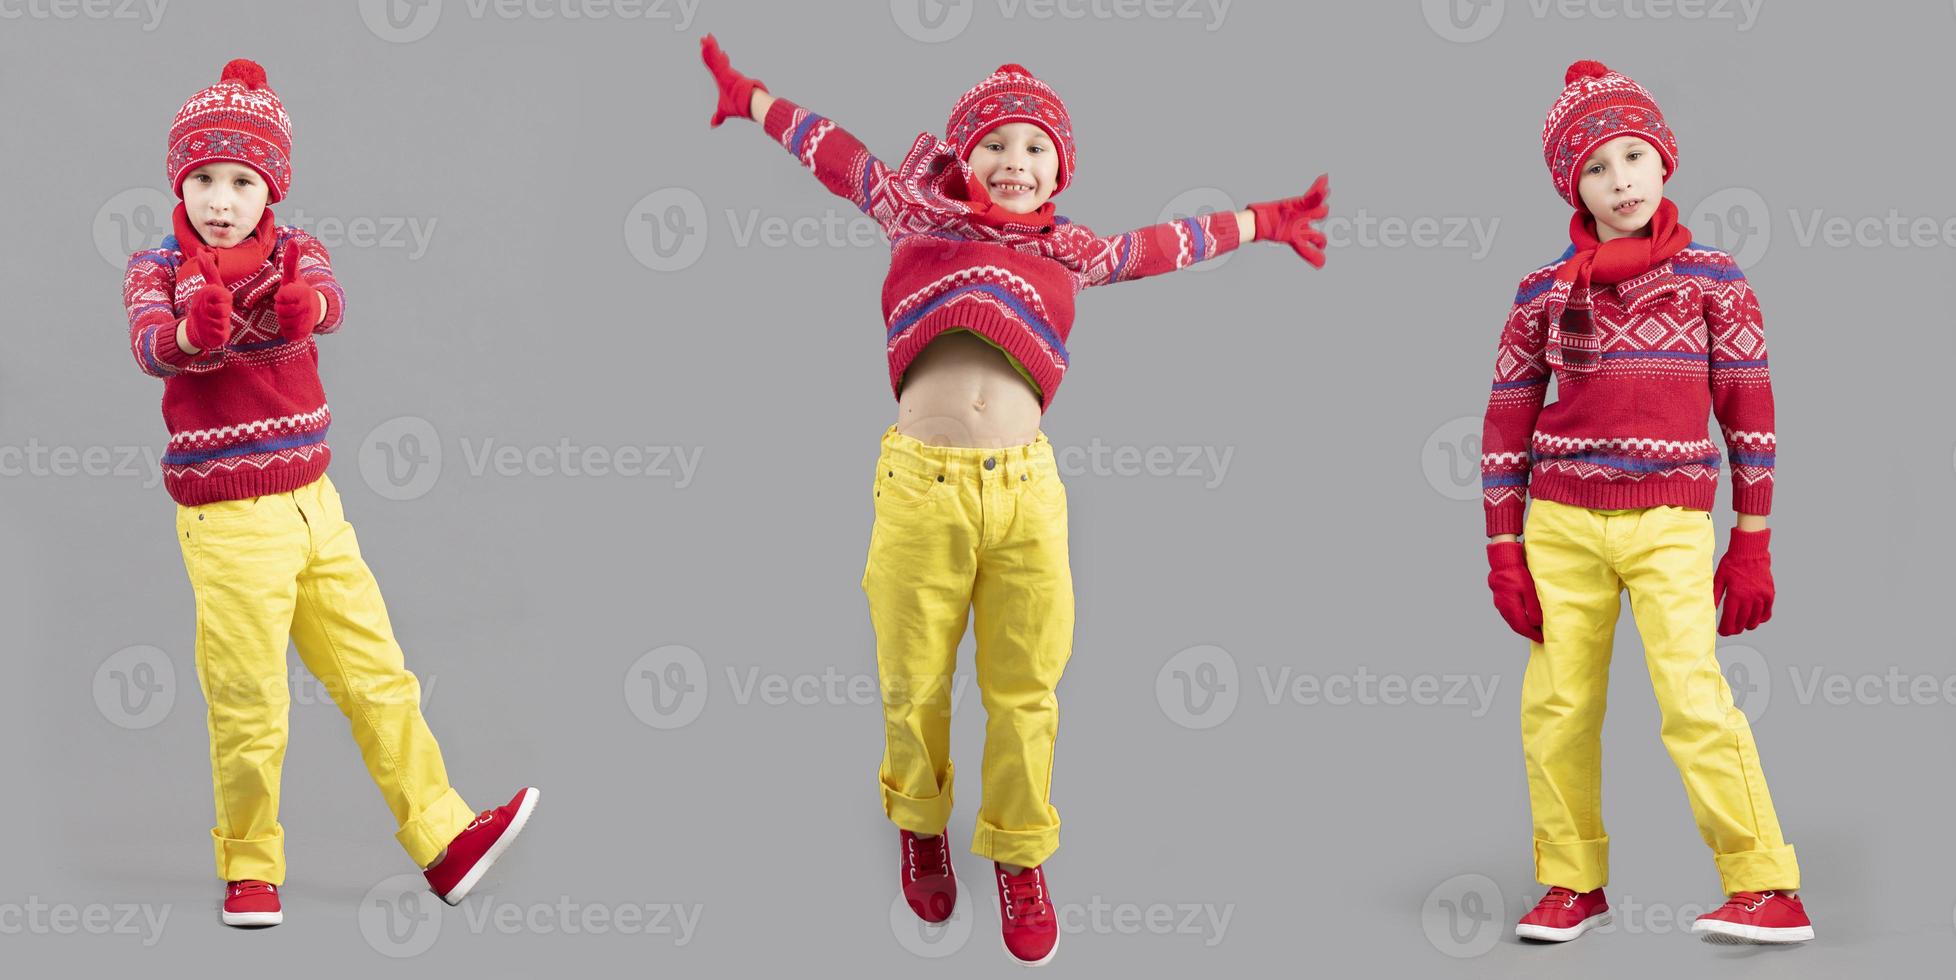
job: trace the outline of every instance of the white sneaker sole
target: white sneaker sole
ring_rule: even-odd
[[[1815,937],[1812,925],[1796,927],[1771,927],[1753,926],[1716,920],[1699,919],[1693,922],[1692,932],[1699,934],[1705,942],[1720,944],[1778,944],[1810,941]]]
[[[495,862],[515,839],[526,824],[540,796],[540,791],[535,787],[526,787],[527,792],[508,828],[484,854],[470,871],[448,894],[439,896],[446,903],[452,906],[460,904]]]
[[[1524,923],[1516,924],[1515,933],[1520,938],[1549,942],[1566,942],[1577,938],[1589,930],[1609,924],[1612,914],[1606,910],[1589,917],[1572,926],[1564,928],[1556,928]]]
[[[236,913],[225,911],[221,913],[223,923],[230,926],[270,926],[282,924],[282,911]]]

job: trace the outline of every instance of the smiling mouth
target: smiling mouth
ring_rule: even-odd
[[[1632,213],[1638,209],[1644,203],[1643,199],[1630,199],[1614,206],[1612,210],[1619,215],[1627,215]]]
[[[995,181],[990,186],[996,192],[1009,196],[1016,196],[1022,194],[1030,194],[1033,190],[1032,185],[1014,181]]]

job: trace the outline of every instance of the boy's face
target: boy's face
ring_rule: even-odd
[[[1609,141],[1599,147],[1583,164],[1578,184],[1581,200],[1597,221],[1597,237],[1602,240],[1646,234],[1648,224],[1662,198],[1665,171],[1661,155],[1643,139],[1633,136],[1622,136]]]
[[[1005,209],[1020,213],[1031,213],[1045,203],[1056,190],[1059,161],[1058,152],[1043,129],[1030,123],[1016,122],[1003,125],[985,134],[973,148],[967,162],[976,176],[983,181],[993,201]]]
[[[242,242],[254,232],[268,201],[268,187],[258,172],[242,164],[227,162],[214,162],[197,168],[186,175],[181,189],[189,220],[207,246],[215,248],[232,247]]]

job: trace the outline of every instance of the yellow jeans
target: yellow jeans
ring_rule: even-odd
[[[975,622],[977,684],[987,715],[982,775],[983,796],[971,846],[974,853],[1004,864],[1039,866],[1057,849],[1060,819],[1049,798],[1059,708],[1055,691],[1071,651],[1075,606],[1068,559],[1066,493],[1045,434],[1026,445],[998,449],[933,447],[889,427],[884,435],[873,486],[875,521],[862,583],[875,632],[887,743],[879,774],[885,812],[898,827],[924,833],[944,832],[953,802],[949,738],[956,653],[970,614]]]
[[[439,747],[421,715],[419,681],[405,666],[375,579],[364,562],[335,487],[325,476],[291,492],[177,508],[177,533],[196,602],[195,668],[205,698],[217,824],[212,831],[218,877],[226,880],[257,879],[283,885],[285,871],[283,830],[277,819],[281,768],[287,744],[289,694],[285,656],[289,636],[304,663],[346,716],[369,772],[400,826],[397,839],[417,865],[425,867],[476,815],[448,783]]]
[[[1673,506],[1598,511],[1537,498],[1531,501],[1522,530],[1526,556],[1542,607],[1544,643],[1531,643],[1521,697],[1521,725],[1532,812],[1536,879],[1583,892],[1608,883],[1608,842],[1601,815],[1601,734],[1612,645],[1623,590],[1627,589],[1661,716],[1661,737],[1679,772],[1701,836],[1712,850],[1725,891],[1798,890],[1799,874],[1794,849],[1783,840],[1746,716],[1736,706],[1715,657],[1716,618],[1712,584],[1715,537],[1710,512]]]

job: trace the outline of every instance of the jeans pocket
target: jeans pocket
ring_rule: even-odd
[[[930,475],[914,471],[883,461],[878,464],[874,488],[875,502],[878,509],[914,510],[923,507],[943,491],[943,475]]]
[[[186,507],[184,517],[193,524],[221,523],[246,519],[255,513],[262,497],[252,497],[218,501]]]

